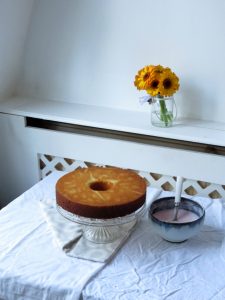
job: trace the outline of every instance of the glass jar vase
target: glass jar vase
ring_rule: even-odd
[[[177,111],[175,103],[174,98],[173,96],[169,97],[162,97],[156,96],[158,97],[152,97],[151,110],[151,122],[153,126],[162,127],[171,127],[173,124],[174,119],[175,121]]]

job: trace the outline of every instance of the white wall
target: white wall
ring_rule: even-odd
[[[148,64],[160,64],[171,67],[180,78],[181,87],[176,96],[179,111],[179,115],[212,120],[224,121],[225,109],[225,20],[224,16],[225,8],[225,0],[169,0],[75,0],[39,0],[36,4],[29,37],[24,56],[24,67],[18,87],[18,94],[54,99],[60,101],[66,101],[100,105],[129,109],[148,110],[148,106],[140,107],[138,100],[140,94],[133,85],[134,77],[138,69]]]
[[[21,66],[21,60],[24,48],[24,44],[29,22],[32,8],[33,0],[0,0],[0,99],[12,95],[16,86]]]

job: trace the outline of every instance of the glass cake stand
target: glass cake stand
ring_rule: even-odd
[[[134,226],[139,219],[144,213],[146,210],[146,206],[145,204],[139,208],[139,209],[132,213],[122,217],[113,218],[109,219],[99,219],[83,217],[70,212],[62,208],[61,206],[57,205],[57,209],[60,214],[67,219],[78,224],[82,225],[83,234],[84,238],[92,242],[97,243],[107,243],[112,242],[120,238],[122,234],[125,229],[125,224],[130,224]]]

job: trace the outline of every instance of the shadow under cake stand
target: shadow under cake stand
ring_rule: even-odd
[[[114,241],[120,238],[125,230],[129,227],[132,228],[136,224],[139,219],[144,213],[146,210],[146,206],[145,204],[137,210],[130,214],[121,217],[106,219],[99,219],[83,217],[70,212],[62,208],[61,206],[57,205],[57,209],[60,214],[67,219],[78,224],[82,225],[83,237],[92,242],[97,243],[109,243]],[[130,225],[131,226],[125,226]]]

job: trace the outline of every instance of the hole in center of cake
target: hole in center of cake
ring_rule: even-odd
[[[92,182],[90,185],[90,187],[92,190],[99,191],[105,191],[111,188],[111,184],[110,182],[102,181],[94,181],[96,182]]]

